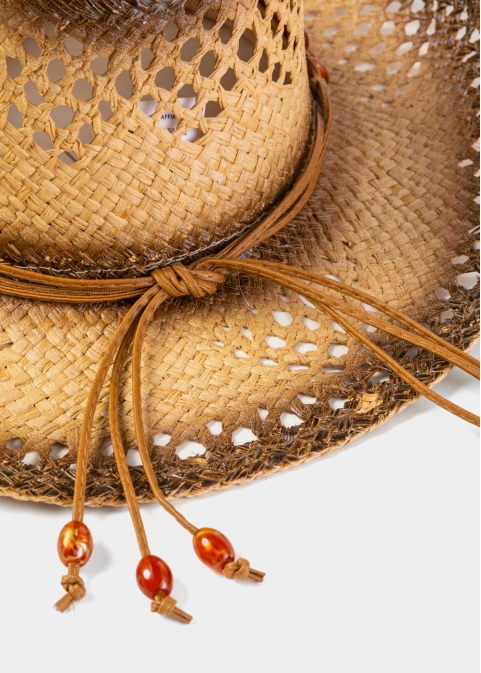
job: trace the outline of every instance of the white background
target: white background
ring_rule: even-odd
[[[413,405],[380,428],[332,455],[243,486],[179,502],[180,509],[198,526],[212,526],[224,532],[252,565],[267,572],[265,583],[230,582],[208,570],[195,557],[189,536],[155,504],[142,507],[152,552],[166,559],[175,574],[174,593],[180,606],[195,616],[187,627],[150,613],[150,603],[136,587],[135,570],[139,556],[126,509],[87,510],[86,521],[94,536],[95,553],[83,571],[88,597],[63,616],[51,607],[63,593],[58,582],[64,570],[56,555],[56,535],[71,516],[67,509],[0,499],[1,531],[0,612],[2,671],[17,672],[155,671],[209,673],[281,672],[372,673],[479,673],[479,431],[423,400]],[[472,410],[477,409],[477,383],[456,369],[435,390]]]

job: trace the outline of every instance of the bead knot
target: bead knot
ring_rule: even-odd
[[[223,574],[229,579],[246,579],[249,574],[250,566],[249,562],[245,559],[239,558],[238,560],[226,564],[223,569]]]
[[[173,611],[176,605],[176,600],[167,595],[166,595],[161,592],[154,596],[154,599],[151,604],[151,611],[168,617]]]
[[[76,567],[71,570],[69,567],[69,573],[61,578],[61,585],[66,592],[66,593],[54,606],[59,612],[64,612],[72,605],[74,601],[80,601],[86,594],[84,583],[77,573],[78,571],[78,564],[71,564]]]
[[[222,572],[227,579],[247,579],[255,581],[262,582],[265,575],[263,572],[255,570],[251,568],[248,560],[240,558],[235,561],[226,564],[224,567]]]
[[[169,596],[161,592],[160,592],[154,596],[154,599],[151,604],[151,611],[158,614],[175,619],[180,622],[188,624],[192,619],[192,617],[177,607],[176,606],[176,600]]]
[[[178,297],[187,295],[191,295],[198,298],[215,293],[218,285],[224,282],[224,273],[217,271],[213,271],[189,269],[179,263],[170,266],[162,267],[153,271],[151,275],[162,290],[171,297]]]
[[[78,601],[82,599],[86,594],[86,592],[83,580],[76,574],[69,574],[62,577],[61,584],[64,589],[70,596],[73,600]]]

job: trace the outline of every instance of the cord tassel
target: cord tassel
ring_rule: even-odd
[[[118,350],[114,363],[111,377],[109,403],[109,419],[115,459],[142,558],[137,567],[136,573],[137,583],[141,591],[148,597],[152,599],[151,610],[186,624],[190,623],[192,617],[176,606],[176,601],[170,596],[173,586],[173,577],[169,566],[159,557],[151,555],[135,492],[130,475],[121,436],[119,410],[120,377],[125,357],[135,330],[138,319],[136,319],[123,339]],[[161,298],[163,293],[158,292]]]
[[[93,548],[93,541],[89,530],[83,522],[83,518],[85,503],[85,490],[91,438],[96,408],[99,400],[102,387],[116,353],[139,313],[157,291],[155,287],[144,293],[130,309],[117,329],[104,356],[101,361],[90,392],[83,418],[82,429],[77,456],[77,463],[75,485],[72,512],[72,521],[64,527],[60,533],[57,548],[61,561],[66,565],[73,561],[80,561],[77,565],[82,566],[88,562]],[[67,600],[62,600],[60,607],[64,610],[68,607]],[[78,576],[78,567],[74,572]]]
[[[150,457],[143,421],[141,391],[141,363],[142,347],[148,327],[157,309],[165,300],[167,291],[175,296],[190,293],[197,297],[213,294],[224,279],[224,273],[212,273],[208,276],[197,270],[191,271],[180,265],[157,270],[155,278],[162,290],[152,298],[140,317],[136,326],[132,357],[132,392],[134,423],[137,445],[147,478],[152,491],[159,504],[181,524],[193,537],[194,550],[202,562],[213,569],[222,572],[227,563],[231,565],[231,575],[223,573],[231,579],[240,578],[246,572],[245,578],[262,581],[264,574],[259,571],[245,571],[245,560],[240,559],[234,567],[234,550],[229,540],[221,532],[208,528],[198,529],[181,514],[168,500],[160,489]]]

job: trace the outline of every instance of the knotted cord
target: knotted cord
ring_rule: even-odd
[[[141,391],[141,364],[142,348],[147,330],[158,308],[171,297],[191,296],[199,298],[215,293],[227,274],[235,271],[274,282],[303,295],[385,363],[417,392],[450,412],[471,423],[479,425],[479,418],[442,397],[426,386],[346,320],[344,315],[367,322],[366,314],[358,308],[319,289],[324,287],[356,300],[364,301],[401,325],[370,315],[369,324],[395,337],[431,352],[479,379],[479,362],[409,317],[365,292],[296,267],[255,259],[238,259],[241,255],[279,231],[299,213],[310,197],[317,183],[329,133],[331,120],[328,90],[312,57],[308,54],[311,90],[314,98],[314,142],[310,157],[302,174],[289,192],[259,224],[228,245],[216,255],[193,262],[188,267],[178,263],[154,270],[149,276],[129,279],[87,280],[53,277],[0,263],[0,293],[17,297],[42,301],[77,303],[109,302],[137,298],[121,322],[100,362],[85,408],[78,450],[76,476],[72,515],[74,521],[83,522],[85,499],[85,488],[94,419],[102,388],[112,365],[109,404],[109,419],[114,453],[122,485],[142,556],[148,556],[150,552],[127,462],[121,435],[119,413],[120,377],[129,348],[132,341],[132,379],[134,424],[137,445],[151,490],[162,507],[193,535],[198,531],[167,499],[161,491],[152,464],[143,421]],[[62,611],[85,594],[78,563],[69,563],[68,573],[61,581],[67,593],[56,605]],[[230,578],[262,580],[264,574],[251,568],[244,558],[225,565],[224,574]],[[190,617],[177,608],[172,598],[158,594],[152,604],[152,610],[188,622]]]

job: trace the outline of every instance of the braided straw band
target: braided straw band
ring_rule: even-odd
[[[82,280],[52,277],[0,264],[0,293],[37,300],[76,303],[116,301],[138,297],[120,324],[101,361],[86,405],[78,451],[72,519],[77,522],[84,521],[85,487],[93,422],[102,387],[112,364],[109,404],[109,417],[113,447],[121,481],[135,530],[142,558],[150,553],[127,463],[120,430],[119,407],[120,376],[129,347],[132,341],[133,410],[137,445],[152,492],[158,501],[186,530],[195,535],[198,529],[180,514],[161,492],[150,458],[142,416],[141,383],[141,354],[146,331],[158,307],[171,297],[187,296],[202,297],[215,293],[228,272],[237,271],[274,282],[302,294],[390,367],[416,391],[456,415],[471,423],[479,425],[479,418],[436,394],[403,368],[400,364],[352,326],[341,314],[365,321],[365,313],[342,299],[337,299],[319,288],[324,287],[346,296],[369,303],[402,327],[377,317],[369,317],[371,325],[405,341],[435,354],[477,378],[480,374],[478,362],[407,316],[362,291],[294,267],[262,260],[238,259],[241,255],[279,231],[298,214],[312,194],[319,175],[330,127],[330,111],[328,91],[313,58],[308,54],[311,88],[315,102],[315,138],[311,155],[304,171],[288,194],[259,224],[214,256],[195,261],[188,268],[179,263],[153,271],[149,277],[119,280]],[[73,562],[61,583],[68,593],[57,603],[57,608],[63,612],[73,601],[82,599],[85,590],[79,576],[79,565]],[[262,581],[264,574],[251,568],[246,559],[240,559],[224,567],[225,577]],[[176,608],[172,601],[160,596],[152,602],[152,610],[188,622],[187,616]]]

